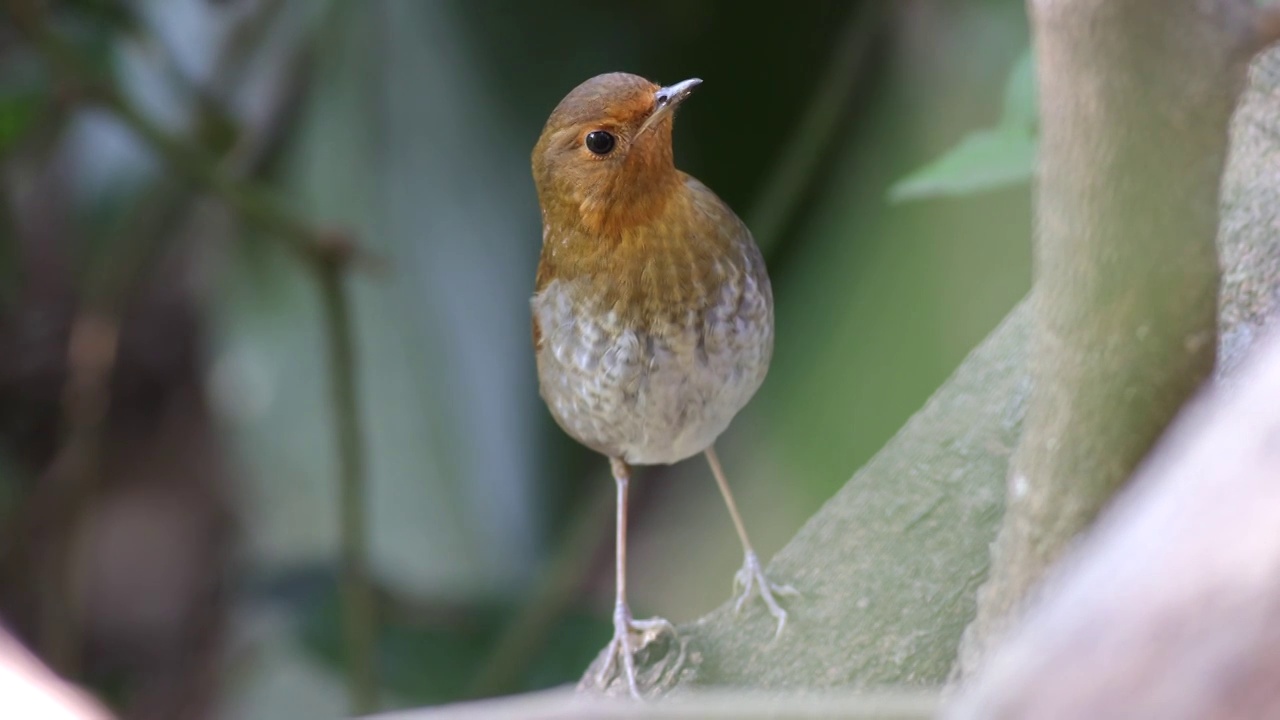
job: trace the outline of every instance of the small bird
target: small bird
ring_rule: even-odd
[[[632,465],[673,464],[703,452],[706,456],[745,551],[744,565],[735,576],[736,608],[757,593],[776,619],[779,635],[788,617],[774,595],[796,593],[792,587],[770,583],[751,544],[712,444],[763,383],[772,355],[774,336],[773,292],[761,253],[746,225],[706,186],[674,166],[672,142],[673,113],[702,81],[695,78],[664,87],[632,74],[612,73],[593,77],[572,90],[552,112],[533,151],[532,168],[543,218],[543,242],[532,301],[533,336],[540,392],[556,422],[574,439],[609,458],[617,487],[616,594],[613,638],[606,649],[599,685],[606,688],[620,667],[631,695],[639,698],[634,655],[649,637],[675,629],[664,619],[634,620],[626,600],[626,533],[627,493]]]

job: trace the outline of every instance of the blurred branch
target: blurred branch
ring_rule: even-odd
[[[1245,72],[1229,32],[1233,0],[1207,4],[1191,0],[1078,0],[1031,4],[1041,116],[1040,166],[1036,194],[1031,372],[1033,388],[1024,429],[1010,469],[1005,518],[992,551],[991,576],[978,595],[978,610],[961,647],[961,672],[970,673],[1017,615],[1044,573],[1127,480],[1184,403],[1210,375],[1215,364],[1220,274],[1216,246],[1219,194],[1228,145],[1228,128]]]
[[[117,362],[119,339],[119,324],[116,318],[90,312],[76,317],[71,325],[66,354],[67,377],[62,399],[65,438],[53,460],[42,474],[40,508],[29,508],[27,514],[46,524],[47,559],[41,577],[40,649],[50,664],[64,677],[77,677],[80,672],[83,639],[81,629],[82,608],[76,606],[77,590],[73,573],[72,555],[77,528],[101,482],[102,429],[110,402],[110,379]]]
[[[150,36],[164,55],[167,73],[206,114],[215,106],[221,114],[229,91],[239,87],[246,71],[252,67],[257,52],[267,39],[274,24],[288,0],[256,0],[249,2],[252,11],[240,16],[222,43],[211,74],[213,79],[206,83],[197,83],[180,66],[178,60],[179,54],[154,24],[154,19],[149,13],[139,13],[138,20],[146,25]]]
[[[1029,610],[1025,623],[1002,645],[947,716],[959,720],[993,718],[1210,717],[1227,720],[1280,716],[1280,524],[1275,521],[1280,503],[1280,457],[1276,443],[1280,431],[1280,336],[1273,335],[1253,356],[1233,383],[1214,388],[1186,410],[1143,466],[1131,484],[1048,581],[1041,601]]]
[[[377,709],[377,685],[374,648],[376,625],[373,597],[368,575],[365,519],[366,515],[363,436],[359,422],[358,393],[356,385],[355,342],[351,320],[350,304],[341,267],[334,264],[320,268],[320,280],[325,322],[328,336],[331,392],[333,397],[334,431],[340,464],[340,500],[342,547],[342,578],[343,616],[350,703],[352,714],[364,714]]]
[[[847,692],[817,693],[741,691],[691,691],[657,702],[642,703],[580,695],[568,689],[553,690],[465,704],[377,715],[376,720],[515,720],[605,720],[618,719],[641,720],[761,720],[784,717],[823,720],[925,720],[933,717],[938,704],[937,694],[927,691]]]
[[[857,85],[858,76],[891,7],[890,3],[866,2],[849,11],[834,53],[816,87],[813,96],[783,149],[779,163],[766,177],[766,184],[752,205],[749,225],[758,243],[767,254],[780,237],[808,189],[817,178],[817,170],[830,151]]]
[[[72,47],[47,26],[44,15],[34,0],[9,0],[10,13],[16,24],[42,54],[53,69],[63,77],[78,98],[95,103],[112,112],[174,169],[219,197],[240,218],[285,244],[309,262],[324,264],[336,261],[344,266],[352,262],[380,269],[381,262],[354,242],[349,236],[317,228],[276,200],[268,189],[250,182],[237,180],[200,146],[175,137],[149,118],[124,96],[117,84],[93,67]]]
[[[186,209],[195,184],[190,177],[184,183],[162,179],[154,182],[105,244],[108,252],[90,285],[88,296],[99,312],[119,313],[119,304],[147,266],[161,251],[167,236]],[[234,132],[235,141],[215,160],[233,181],[243,181],[256,176],[291,124],[307,88],[314,40],[308,36],[286,58],[278,82],[262,115]],[[210,130],[229,122],[220,100],[233,93],[256,54],[259,44],[267,39],[267,29],[277,17],[284,0],[269,0],[261,4],[257,12],[247,16],[236,26],[229,41],[220,48],[208,87],[188,87],[189,94],[197,99],[193,136],[204,139],[214,133]],[[173,64],[172,52],[165,52],[166,63]],[[181,76],[175,67],[171,74]]]

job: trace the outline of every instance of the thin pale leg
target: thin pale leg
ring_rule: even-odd
[[[714,447],[710,446],[704,451],[721,492],[744,550],[745,559],[743,566],[735,575],[735,611],[739,613],[752,594],[759,594],[777,622],[775,638],[781,635],[789,615],[777,601],[775,595],[792,596],[800,593],[789,585],[772,584],[765,576],[759,559],[752,546]]]
[[[660,618],[637,620],[633,618],[626,600],[626,537],[627,493],[631,470],[621,459],[611,458],[611,465],[617,488],[616,549],[616,597],[614,613],[614,635],[605,652],[605,659],[597,679],[600,687],[606,687],[611,674],[617,669],[619,659],[631,695],[637,699],[641,698],[637,682],[634,654],[663,632],[675,633],[674,627],[667,620]],[[638,644],[633,634],[641,635]]]

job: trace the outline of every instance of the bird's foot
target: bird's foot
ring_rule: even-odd
[[[752,595],[757,594],[762,598],[769,611],[777,621],[775,639],[781,635],[789,615],[780,605],[775,596],[796,596],[800,594],[793,586],[771,583],[764,574],[759,558],[753,550],[748,550],[745,555],[744,565],[737,572],[734,579],[735,595],[734,610],[739,613]]]
[[[662,617],[638,620],[632,618],[629,608],[620,602],[614,611],[614,636],[602,655],[603,661],[596,677],[597,688],[606,689],[620,670],[627,684],[627,689],[633,698],[642,699],[637,678],[636,655],[665,634],[674,640],[678,639],[673,625]]]

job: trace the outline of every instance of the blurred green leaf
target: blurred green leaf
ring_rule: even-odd
[[[1004,96],[1003,114],[1000,124],[1005,127],[1033,130],[1038,118],[1037,95],[1034,64],[1034,57],[1029,47],[1015,62],[1007,79]]]
[[[413,704],[436,704],[464,699],[463,693],[486,662],[500,634],[520,608],[510,603],[490,603],[438,609],[431,618],[415,612],[413,617],[386,617],[397,613],[383,611],[377,648],[380,677],[388,694]],[[579,675],[609,639],[609,622],[597,616],[573,611],[560,619],[550,641],[530,660],[518,691],[545,689]],[[339,598],[336,585],[328,585],[305,614],[299,630],[302,648],[337,673],[343,672],[344,656]]]
[[[899,202],[934,197],[968,195],[1028,180],[1033,173],[1036,154],[1036,140],[1028,131],[1001,127],[972,133],[945,155],[894,184],[889,191],[889,200]]]
[[[377,662],[383,687],[413,703],[438,703],[457,698],[458,689],[466,686],[470,671],[479,665],[483,657],[483,649],[494,637],[497,623],[485,613],[468,608],[453,617],[429,624],[410,624],[383,619],[380,624],[377,643]],[[346,662],[340,600],[336,586],[330,586],[305,615],[299,628],[301,647],[337,675],[345,674]]]
[[[973,132],[941,157],[911,173],[889,188],[888,197],[891,202],[901,202],[937,197],[969,195],[1026,181],[1034,174],[1037,145],[1036,135],[1037,105],[1033,54],[1028,49],[1020,56],[1011,69],[1005,87],[1002,116],[996,127]]]

